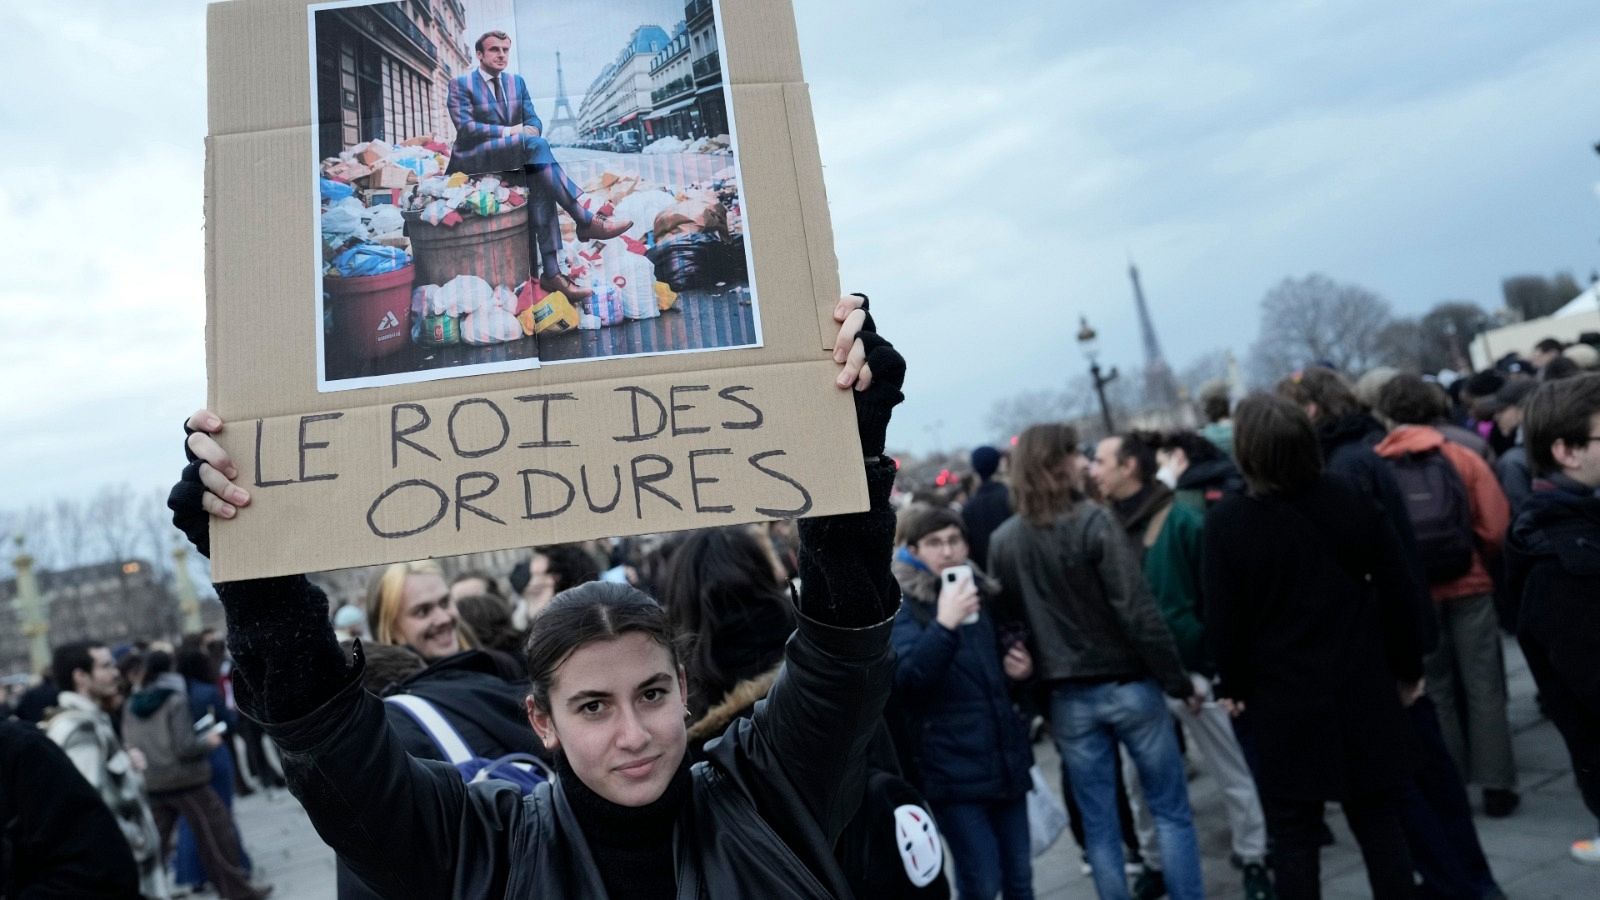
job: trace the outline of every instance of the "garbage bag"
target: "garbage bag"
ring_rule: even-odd
[[[384,204],[368,209],[368,227],[373,238],[403,234],[405,222],[403,214],[399,208],[391,204]]]
[[[587,310],[598,318],[602,326],[608,327],[622,322],[624,318],[621,292],[614,286],[607,284],[596,284],[591,288],[594,292],[586,304]]]
[[[665,283],[675,292],[698,288],[709,287],[723,280],[720,271],[724,263],[723,243],[711,234],[698,233],[681,236],[655,246],[646,254],[654,266],[656,279]]]
[[[321,199],[323,203],[333,203],[340,200],[353,197],[354,190],[349,184],[324,177],[320,179],[320,187]]]
[[[453,315],[468,315],[494,306],[494,288],[482,278],[474,275],[460,275],[447,282],[438,292],[434,299],[435,303],[434,314],[445,313]]]
[[[377,275],[393,272],[410,265],[411,261],[409,254],[400,249],[373,243],[359,243],[339,254],[333,261],[333,266],[341,277],[357,277]]]
[[[602,264],[606,280],[618,291],[624,315],[630,319],[644,319],[657,317],[660,313],[654,292],[655,276],[654,265],[644,256],[627,250],[621,241],[607,241],[604,246]]]
[[[340,248],[352,240],[361,240],[367,238],[368,232],[363,217],[365,208],[359,200],[353,197],[347,197],[335,202],[322,212],[320,226],[324,242],[331,249]]]
[[[675,199],[672,194],[664,190],[641,190],[626,197],[615,206],[614,213],[617,218],[631,220],[633,224],[625,235],[636,240],[643,240],[650,231],[658,215],[674,205]]]
[[[504,343],[524,337],[522,325],[510,311],[496,306],[489,306],[466,316],[461,321],[461,338],[463,342],[473,345],[482,345]]]
[[[716,281],[748,283],[749,275],[743,235],[738,235],[722,242],[720,249],[721,257],[719,262]]]
[[[675,203],[658,213],[653,220],[653,234],[658,244],[683,235],[699,233],[711,233],[723,238],[728,236],[727,210],[709,191],[702,195],[698,195]]]
[[[500,205],[496,192],[480,190],[468,196],[466,203],[469,210],[483,217],[493,216],[500,211]]]

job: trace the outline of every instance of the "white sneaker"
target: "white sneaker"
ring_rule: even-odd
[[[1600,865],[1600,837],[1580,840],[1573,843],[1570,848],[1570,853],[1575,860],[1581,863],[1595,865]]]

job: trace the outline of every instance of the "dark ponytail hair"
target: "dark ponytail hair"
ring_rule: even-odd
[[[546,608],[532,618],[525,647],[525,658],[531,683],[531,694],[537,707],[546,714],[551,711],[549,694],[555,670],[575,651],[590,643],[616,638],[629,633],[643,633],[668,651],[676,668],[680,657],[672,626],[664,609],[648,595],[626,584],[594,581],[558,593]]]

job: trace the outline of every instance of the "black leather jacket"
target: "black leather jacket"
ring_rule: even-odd
[[[784,671],[752,718],[737,720],[692,770],[692,798],[681,814],[675,838],[680,897],[826,898],[851,896],[830,849],[861,799],[863,749],[891,685],[893,664],[887,650],[890,622],[861,629],[833,628],[804,618],[788,646]],[[360,688],[359,665],[352,679],[334,698],[303,719],[267,726],[285,754],[286,774],[323,839],[385,898],[605,897],[604,887],[558,780],[523,798],[505,783],[487,782],[467,787],[453,767],[409,757],[385,722],[382,702]],[[782,835],[770,823],[785,823]]]
[[[322,598],[308,593],[301,578],[219,585],[229,620],[229,640],[239,664],[234,677],[241,705],[280,745],[291,790],[303,804],[320,836],[384,898],[604,898],[607,891],[558,779],[524,798],[505,783],[464,784],[456,770],[442,763],[412,758],[385,720],[383,702],[361,688],[362,655],[349,667],[338,659]],[[679,898],[849,898],[851,891],[832,849],[862,799],[866,746],[882,713],[894,672],[888,642],[899,589],[888,569],[894,521],[887,502],[894,471],[888,463],[868,467],[869,512],[801,521],[804,592],[782,669],[766,700],[706,747],[706,758],[691,769],[692,785],[674,834]]]

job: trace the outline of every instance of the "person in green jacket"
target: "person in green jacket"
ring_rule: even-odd
[[[1190,712],[1183,702],[1168,702],[1201,754],[1201,766],[1217,783],[1225,796],[1234,853],[1242,865],[1245,897],[1256,900],[1275,896],[1265,864],[1266,826],[1254,780],[1232,726],[1231,717],[1217,703],[1210,684],[1216,673],[1200,616],[1203,513],[1194,506],[1177,501],[1177,495],[1157,478],[1155,441],[1137,432],[1104,438],[1098,445],[1089,471],[1141,560],[1143,572],[1185,664],[1205,701],[1198,712]],[[1137,792],[1130,787],[1142,854],[1147,861],[1160,859],[1153,845],[1156,834]],[[1135,888],[1134,897],[1159,897],[1165,892],[1160,872],[1149,869]]]

